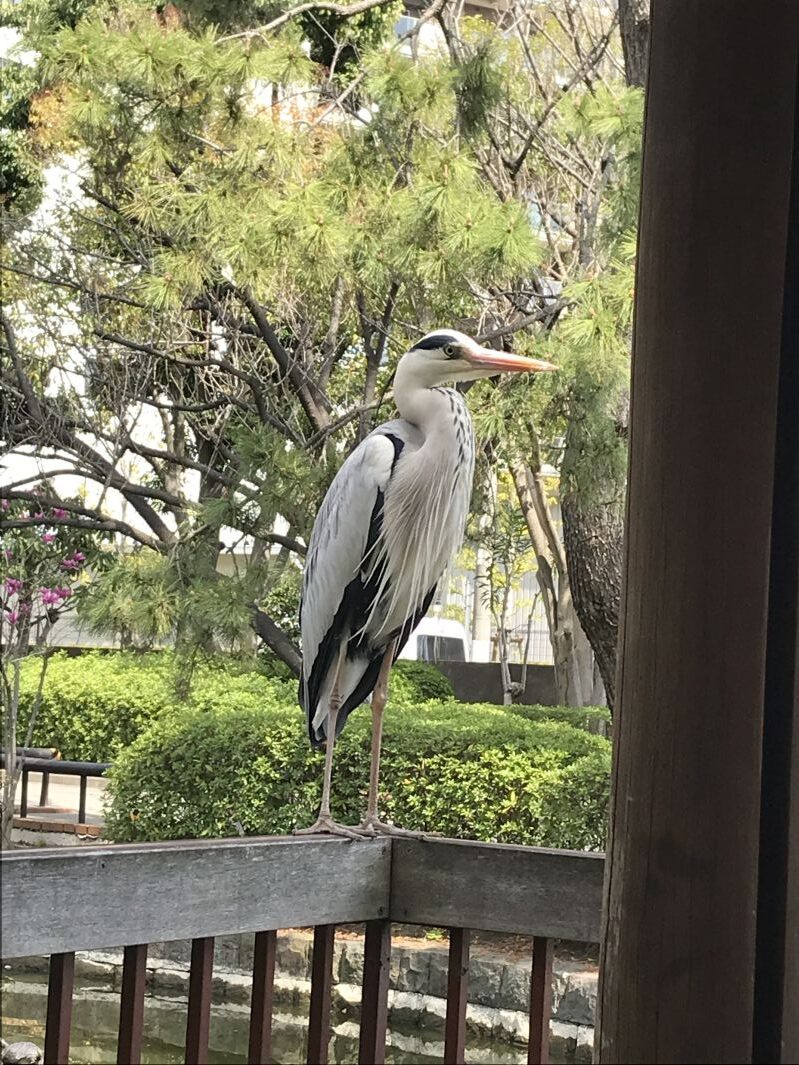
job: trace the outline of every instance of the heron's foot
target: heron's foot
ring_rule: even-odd
[[[317,820],[312,826],[304,828],[294,828],[294,835],[307,835],[324,834],[337,835],[354,840],[363,839],[363,833],[357,828],[344,825],[333,820],[331,815],[320,814]]]
[[[404,838],[418,839],[423,840],[436,833],[407,830],[381,820],[375,816],[367,815],[359,825],[358,830],[362,836],[373,837],[380,835],[386,835]]]

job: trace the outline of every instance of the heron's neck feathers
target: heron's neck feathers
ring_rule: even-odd
[[[453,389],[441,387],[424,388],[401,381],[399,387],[395,384],[395,399],[402,417],[422,430],[424,441],[418,449],[403,452],[385,495],[384,518],[379,541],[369,561],[370,579],[378,579],[379,585],[370,613],[358,635],[369,631],[374,639],[379,639],[398,629],[418,610],[426,595],[437,583],[461,543],[471,490],[474,462],[474,442],[469,412],[463,397]]]
[[[440,387],[428,387],[421,385],[409,374],[402,372],[405,368],[401,360],[398,367],[394,385],[394,397],[399,413],[403,418],[423,431],[426,439],[442,434],[449,436],[452,430],[453,395],[462,403],[461,397],[452,389]]]

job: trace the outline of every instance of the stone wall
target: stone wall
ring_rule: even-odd
[[[499,662],[464,662],[442,661],[435,665],[449,680],[459,701],[502,704],[503,696],[500,666]],[[528,705],[556,705],[558,700],[553,665],[528,665],[525,691],[519,702]],[[511,665],[512,678],[517,680],[520,675],[521,666]]]

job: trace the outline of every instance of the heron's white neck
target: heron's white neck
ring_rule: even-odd
[[[417,383],[410,374],[403,372],[402,360],[398,367],[394,384],[394,399],[399,412],[402,417],[422,430],[426,438],[450,432],[452,428],[452,418],[447,416],[450,406],[446,394],[436,387],[426,387]]]

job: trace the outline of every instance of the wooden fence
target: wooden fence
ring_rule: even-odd
[[[218,935],[255,932],[248,1062],[270,1061],[272,1003],[277,929],[312,926],[314,933],[307,1062],[324,1065],[328,1056],[334,935],[337,924],[364,923],[366,928],[359,1062],[382,1063],[385,1052],[392,921],[448,928],[450,936],[445,1062],[464,1061],[470,930],[521,934],[532,937],[529,1062],[548,1061],[553,938],[598,942],[604,860],[602,855],[439,839],[380,839],[354,842],[335,838],[276,838],[194,841],[12,852],[0,860],[3,889],[2,953],[5,959],[46,954],[51,957],[44,1062],[67,1063],[69,1052],[75,951],[124,946],[117,1062],[135,1065],[141,1058],[147,943],[188,938],[192,941],[186,1036],[186,1065],[202,1065],[207,1061],[214,941]]]

